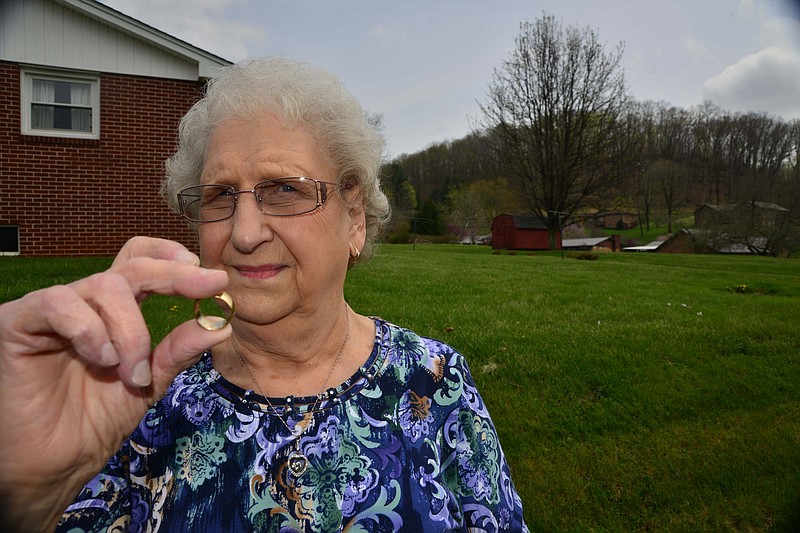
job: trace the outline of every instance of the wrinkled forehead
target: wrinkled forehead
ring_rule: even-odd
[[[326,148],[306,124],[299,123],[288,127],[274,111],[260,110],[250,115],[236,114],[220,120],[210,132],[205,146],[200,181],[207,183],[232,183],[247,182],[251,184],[260,181],[279,177],[304,176],[330,182],[338,182],[337,167]]]

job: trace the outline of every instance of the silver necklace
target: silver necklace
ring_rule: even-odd
[[[234,350],[242,366],[253,382],[260,395],[266,400],[271,412],[286,428],[289,433],[294,436],[293,443],[293,449],[290,453],[287,460],[287,466],[291,474],[296,478],[300,478],[307,470],[309,463],[308,457],[299,450],[299,442],[305,430],[309,424],[297,431],[293,431],[282,417],[266,395],[261,389],[257,380],[249,367],[239,353],[234,344],[233,346]],[[315,400],[309,412],[313,417],[313,412],[326,393],[328,384],[342,356],[345,347],[349,339],[350,334],[349,323],[349,313],[346,306],[346,336],[328,373],[322,386],[321,392],[315,396]],[[291,412],[291,404],[285,411],[285,413]]]

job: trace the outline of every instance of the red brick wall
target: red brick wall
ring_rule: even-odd
[[[200,83],[150,78],[103,74],[100,79],[100,139],[94,140],[23,136],[20,132],[20,71],[17,65],[0,62],[0,225],[19,225],[21,256],[113,255],[127,239],[138,234],[177,240],[195,250],[196,241],[192,232],[179,216],[170,212],[158,192],[164,173],[164,161],[175,149],[179,119],[200,96]]]

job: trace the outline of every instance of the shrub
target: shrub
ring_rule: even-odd
[[[568,257],[579,260],[588,260],[592,261],[596,260],[600,257],[597,253],[587,252],[572,252],[567,255]]]

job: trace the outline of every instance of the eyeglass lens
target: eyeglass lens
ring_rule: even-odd
[[[194,221],[205,222],[222,220],[233,216],[239,194],[253,192],[262,214],[278,216],[287,216],[303,214],[314,210],[325,202],[327,195],[326,184],[309,178],[293,177],[268,180],[256,185],[253,191],[236,191],[232,186],[218,185],[203,185],[188,187],[178,194],[182,213],[187,218]]]

